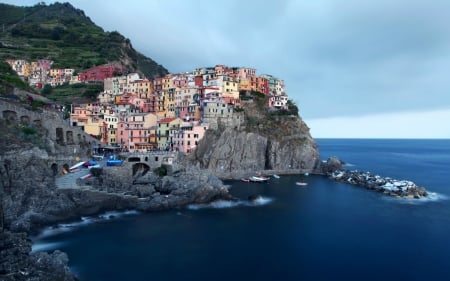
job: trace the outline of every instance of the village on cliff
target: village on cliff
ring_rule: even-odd
[[[52,68],[53,61],[47,60],[28,61],[10,59],[6,60],[17,74],[34,87],[41,88],[45,85],[57,86],[65,84],[88,83],[103,83],[104,91],[98,94],[97,102],[85,104],[72,104],[70,111],[70,125],[80,127],[87,133],[99,139],[104,145],[118,148],[123,151],[136,152],[154,150],[165,150],[189,152],[195,148],[207,129],[218,129],[218,123],[236,118],[233,113],[242,110],[243,101],[251,98],[251,93],[262,94],[268,97],[267,107],[271,110],[287,110],[288,100],[285,90],[284,81],[270,75],[257,75],[255,69],[246,67],[230,67],[223,65],[198,68],[191,72],[172,74],[150,80],[135,73],[120,75],[125,72],[121,65],[111,63],[94,67],[76,75],[74,69],[58,69]]]

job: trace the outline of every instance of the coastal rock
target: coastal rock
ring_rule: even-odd
[[[417,186],[414,182],[405,180],[398,180],[387,177],[382,177],[368,172],[352,171],[339,169],[329,173],[329,176],[336,181],[343,182],[373,190],[395,197],[402,197],[419,199],[428,195],[427,191],[422,187]]]
[[[263,199],[262,198],[262,196],[260,195],[250,195],[249,197],[248,195],[248,200],[252,202],[259,200]]]
[[[211,130],[207,131],[194,153],[190,156],[193,163],[199,163],[200,167],[210,170],[219,178],[230,178],[237,179],[251,175],[258,171],[276,170],[280,173],[292,173],[317,172],[321,173],[320,168],[320,159],[316,143],[302,124],[302,121],[298,118],[286,120],[285,124],[291,124],[287,131],[274,131],[272,135],[262,132],[256,132],[241,130],[234,128],[226,128],[223,130]]]
[[[27,233],[16,233],[8,231],[4,231],[0,233],[0,274],[1,280],[10,281],[34,280],[47,281],[62,280],[67,281],[78,280],[70,272],[68,266],[68,258],[66,254],[57,250],[52,253],[31,253],[31,242],[27,237]]]
[[[342,168],[344,163],[338,158],[334,156],[335,157],[329,157],[324,165],[322,165],[322,169],[325,174],[329,174],[335,171],[343,169]]]

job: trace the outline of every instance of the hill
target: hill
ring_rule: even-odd
[[[54,61],[54,68],[75,68],[77,72],[82,71],[96,65],[100,65],[109,62],[119,62],[124,66],[127,72],[138,72],[149,78],[159,77],[168,73],[167,69],[134,49],[129,39],[117,32],[106,32],[94,23],[85,15],[83,11],[75,8],[70,3],[57,3],[46,5],[41,3],[31,7],[22,7],[0,3],[0,61],[8,58],[33,60],[46,58]]]

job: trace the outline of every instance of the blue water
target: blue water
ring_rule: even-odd
[[[125,214],[108,220],[86,219],[77,225],[68,225],[50,231],[35,240],[35,249],[59,249],[69,254],[71,269],[84,280],[98,281],[131,280],[450,280],[450,199],[450,140],[344,140],[318,139],[321,158],[337,155],[348,164],[347,169],[365,170],[399,179],[409,179],[435,193],[430,200],[394,199],[372,191],[332,181],[320,176],[283,176],[279,179],[271,179],[269,184],[230,182],[232,194],[244,200],[232,206],[224,203],[208,207],[196,206],[184,209],[146,214]],[[265,200],[253,205],[244,202],[250,194],[262,194]],[[307,188],[294,185],[300,178],[308,183]]]

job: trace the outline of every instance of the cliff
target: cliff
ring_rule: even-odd
[[[220,124],[216,130],[208,130],[191,157],[191,161],[199,163],[200,167],[208,169],[221,178],[237,179],[253,175],[257,172],[269,174],[273,173],[286,174],[311,173],[322,173],[321,161],[316,143],[310,134],[309,129],[305,123],[296,113],[296,105],[291,105],[290,111],[269,111],[265,104],[265,97],[256,97],[251,101],[245,102],[242,112],[235,113],[242,115],[241,124]]]
[[[96,140],[68,125],[61,119],[58,112],[43,110],[34,111],[19,103],[1,99],[0,105],[0,280],[75,280],[67,268],[68,259],[67,255],[58,251],[51,253],[31,253],[31,243],[26,234],[45,226],[69,220],[76,220],[83,216],[94,215],[110,210],[121,210],[134,209],[144,211],[162,210],[180,207],[193,203],[206,203],[218,199],[232,199],[223,183],[208,171],[197,167],[186,167],[182,164],[172,169],[170,175],[161,175],[148,171],[133,176],[133,170],[122,167],[100,170],[97,177],[92,179],[91,186],[78,186],[74,183],[67,188],[61,188],[56,185],[56,179],[60,177],[60,169],[67,169],[81,159],[86,159]]]
[[[0,40],[0,60],[9,59],[19,59],[34,60],[43,58],[53,60],[55,68],[75,68],[77,72],[84,70],[96,65],[100,65],[110,62],[116,62],[122,65],[126,72],[139,72],[148,78],[161,77],[168,73],[167,69],[134,49],[129,39],[125,37],[116,31],[106,32],[98,26],[81,10],[74,7],[69,3],[55,3],[47,5],[42,2],[33,6],[27,7],[22,7],[0,3],[0,24],[4,28]]]

